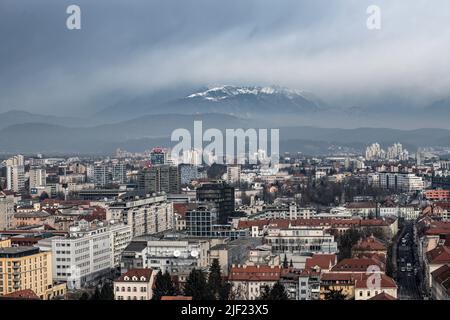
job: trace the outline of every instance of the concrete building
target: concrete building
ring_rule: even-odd
[[[291,226],[287,228],[279,227],[269,227],[267,234],[264,241],[271,247],[272,252],[277,253],[292,253],[303,254],[326,253],[334,253],[338,252],[337,245],[333,235],[326,234],[324,228],[319,227],[295,226]]]
[[[132,236],[135,237],[147,234],[151,234],[173,229],[175,226],[175,218],[173,208],[173,203],[167,201],[167,195],[161,195],[149,196],[145,195],[125,194],[127,195],[120,196],[118,200],[108,205],[107,212],[107,220],[114,220],[121,221],[132,227]]]
[[[46,184],[46,171],[44,168],[34,167],[35,168],[30,168],[29,175],[29,187],[30,193],[34,193],[33,191],[34,189],[45,188]]]
[[[382,188],[402,191],[406,192],[410,192],[421,191],[424,189],[424,183],[422,178],[415,175],[411,173],[395,173],[385,172],[380,174],[380,187]]]
[[[161,192],[170,193],[178,193],[180,190],[180,175],[179,168],[176,166],[161,164],[159,165],[154,165],[148,168],[141,170],[138,174],[138,191],[145,193],[157,193]]]
[[[0,192],[0,230],[7,230],[12,228],[13,227],[14,217],[14,196],[10,195],[5,194],[7,193]]]
[[[94,224],[90,224],[83,220],[71,228],[67,237],[55,237],[51,239],[51,250],[53,254],[53,276],[55,280],[66,282],[69,289],[78,289],[110,273],[112,268],[119,263],[120,255],[131,240],[131,231],[129,227],[121,225],[109,225],[105,223]]]
[[[240,183],[241,167],[240,165],[228,165],[227,168],[227,183],[233,185],[239,184]]]
[[[6,160],[6,166],[7,186],[7,190],[11,190],[15,192],[20,192],[24,191],[25,187],[25,179],[24,158],[21,154],[13,157]]]

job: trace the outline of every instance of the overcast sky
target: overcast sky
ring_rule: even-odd
[[[71,0],[1,0],[0,5],[0,111],[15,109],[61,114],[74,114],[78,110],[101,109],[123,95],[136,96],[161,89],[182,86],[198,87],[217,84],[256,85],[278,85],[310,91],[331,104],[357,104],[368,100],[381,101],[390,97],[400,97],[413,106],[450,96],[450,0],[328,0]],[[82,29],[73,31],[66,28],[66,9],[71,3],[81,6]],[[382,30],[371,31],[366,28],[367,6],[375,4],[381,8]]]

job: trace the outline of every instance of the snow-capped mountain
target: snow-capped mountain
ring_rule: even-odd
[[[101,117],[107,115],[111,118],[119,120],[150,114],[194,114],[217,113],[243,117],[264,116],[268,114],[286,115],[290,116],[294,114],[301,116],[310,113],[315,113],[328,108],[318,99],[308,92],[290,89],[278,86],[240,86],[224,85],[220,86],[208,87],[197,90],[187,89],[182,93],[178,93],[174,90],[164,94],[165,102],[158,94],[140,96],[121,101],[110,107],[101,110]]]
[[[223,86],[213,87],[190,94],[183,98],[171,103],[170,107],[171,111],[175,111],[183,113],[190,112],[196,113],[213,112],[217,112],[231,114],[278,113],[296,113],[315,112],[323,108],[323,104],[310,94],[300,90],[295,90],[277,86],[262,87],[256,86],[237,86],[225,85]]]

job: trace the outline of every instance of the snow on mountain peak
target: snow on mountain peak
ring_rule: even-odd
[[[224,86],[211,87],[204,91],[195,93],[187,96],[188,99],[197,98],[202,98],[206,100],[213,101],[218,101],[242,95],[252,95],[256,96],[273,95],[279,95],[284,96],[290,99],[297,97],[303,97],[304,92],[300,90],[295,90],[277,86],[260,87],[254,86],[240,86],[222,85]]]

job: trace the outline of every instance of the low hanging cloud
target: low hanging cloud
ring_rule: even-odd
[[[66,9],[73,1],[49,0],[4,0],[0,6],[0,111],[20,109],[72,114],[76,111],[102,107],[121,94],[138,95],[165,88],[187,85],[194,87],[220,83],[269,85],[274,84],[311,91],[331,104],[349,105],[379,99],[386,95],[401,95],[413,105],[420,105],[450,95],[450,59],[450,30],[449,26],[450,2],[443,0],[428,1],[416,0],[412,1],[302,0],[220,0],[139,0],[129,1],[121,0],[77,1],[82,13],[82,29],[70,31],[66,27]],[[367,7],[374,4],[381,8],[381,30],[371,30],[366,27]]]

